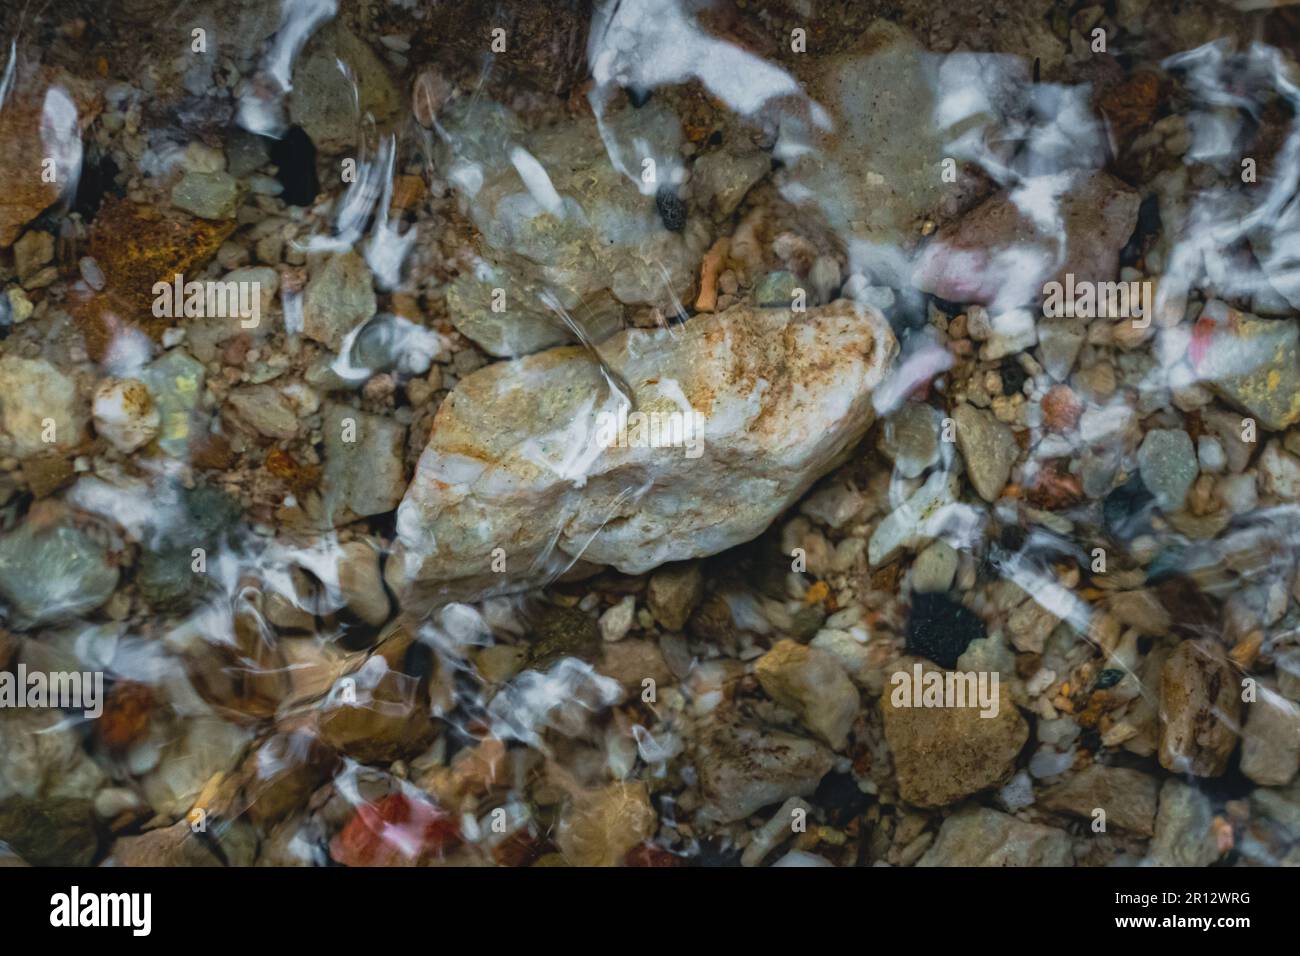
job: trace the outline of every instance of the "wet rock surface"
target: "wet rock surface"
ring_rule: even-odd
[[[1300,402],[1295,15],[1286,3],[965,4],[561,3],[115,3],[57,2],[0,6],[0,546],[0,865],[228,866],[1087,866],[1281,866],[1300,862]]]
[[[554,556],[562,566],[578,557],[636,573],[670,561],[712,554],[750,539],[763,530],[778,511],[839,460],[873,420],[869,397],[891,356],[894,340],[877,313],[842,302],[802,317],[740,308],[684,326],[679,332],[625,332],[601,348],[602,359],[630,388],[635,410],[677,422],[676,440],[662,431],[658,448],[620,424],[634,415],[600,365],[579,349],[567,348],[488,368],[466,379],[441,408],[398,517],[405,575],[417,588],[449,583],[472,594],[492,585],[492,551],[501,546],[532,574]],[[478,563],[479,573],[459,586],[456,577]]]

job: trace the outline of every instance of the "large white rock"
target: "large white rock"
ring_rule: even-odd
[[[464,379],[440,408],[416,473],[398,510],[399,548],[387,571],[395,592],[441,600],[530,587],[581,559],[637,575],[670,561],[713,555],[757,536],[816,480],[840,462],[873,421],[872,392],[884,376],[898,345],[879,311],[844,300],[801,314],[739,307],[668,329],[624,331],[599,348],[620,389],[631,389],[636,412],[694,414],[699,430],[692,441],[669,447],[636,440],[635,418],[628,416],[627,447],[608,447],[612,425],[628,407],[588,352],[567,346],[490,366]]]

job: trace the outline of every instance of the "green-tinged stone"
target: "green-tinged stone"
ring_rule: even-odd
[[[93,800],[73,798],[30,798],[14,796],[0,801],[0,841],[7,843],[28,863],[38,866],[87,866],[92,862],[98,849],[98,841],[93,810]]]
[[[543,671],[564,657],[575,657],[592,663],[599,657],[602,644],[598,625],[596,621],[578,609],[547,605],[539,612],[534,628],[534,639],[531,646],[529,668]]]
[[[181,349],[175,349],[152,363],[144,371],[142,377],[153,396],[161,418],[161,429],[157,441],[162,450],[172,457],[181,458],[186,455],[192,434],[193,416],[203,389],[204,379],[204,366]]]
[[[767,273],[755,286],[754,299],[758,305],[766,307],[788,307],[793,303],[795,292],[799,287],[798,279],[794,274],[784,271]]]
[[[0,596],[9,603],[14,626],[23,629],[39,624],[73,618],[97,608],[110,598],[118,580],[118,569],[109,563],[106,551],[82,530],[66,526],[37,528],[27,521],[16,530],[0,538]]]
[[[1263,320],[1246,317],[1213,336],[1197,369],[1199,375],[1213,391],[1256,418],[1262,429],[1281,432],[1300,421],[1300,357],[1297,346],[1300,338],[1300,323],[1294,320]]]
[[[173,187],[171,194],[172,205],[203,219],[216,220],[230,219],[234,217],[240,198],[240,188],[238,182],[227,172],[188,172]]]

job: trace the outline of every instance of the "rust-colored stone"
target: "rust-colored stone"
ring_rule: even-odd
[[[69,296],[67,307],[83,333],[89,355],[98,361],[105,357],[115,335],[129,327],[138,328],[156,340],[175,322],[173,318],[153,316],[154,287],[159,281],[173,282],[177,274],[194,273],[208,261],[235,228],[234,221],[214,222],[199,219],[166,217],[154,208],[125,200],[107,199],[91,227],[87,253],[96,260],[106,279],[106,289],[97,293],[80,284]]]
[[[18,85],[0,111],[0,168],[6,172],[5,188],[0,193],[0,247],[8,247],[18,238],[28,223],[59,198],[61,191],[69,185],[70,171],[54,168],[54,183],[46,180],[44,162],[48,157],[42,131],[47,99],[55,89],[62,90],[76,108],[78,129],[83,131],[98,115],[102,105],[96,92],[86,83],[50,69],[41,69]]]

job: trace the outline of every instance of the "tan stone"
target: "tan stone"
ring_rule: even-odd
[[[999,680],[997,715],[983,718],[979,707],[895,707],[894,694],[898,688],[887,687],[881,701],[886,739],[893,756],[900,796],[907,802],[924,807],[945,806],[1003,782],[1014,768],[1014,761],[1028,737],[1029,728],[1012,701],[1008,688]],[[915,660],[903,657],[895,667],[911,674]],[[923,662],[924,673],[939,669]]]
[[[622,863],[628,852],[654,835],[658,821],[644,782],[610,784],[600,789],[582,793],[573,798],[559,822],[556,842],[568,863],[575,866],[602,867],[615,866]]]
[[[786,639],[778,642],[755,664],[755,672],[764,689],[773,699],[794,711],[802,723],[834,749],[840,749],[845,745],[849,731],[859,709],[858,692],[837,659],[829,653]]]
[[[1216,778],[1224,773],[1237,742],[1241,708],[1241,683],[1219,649],[1207,641],[1184,641],[1170,654],[1161,676],[1159,762],[1166,769],[1176,773]]]

